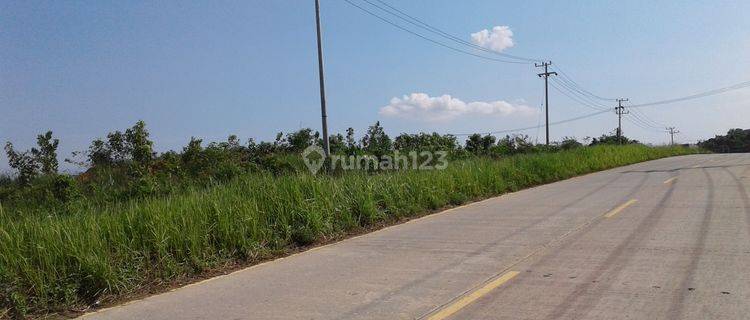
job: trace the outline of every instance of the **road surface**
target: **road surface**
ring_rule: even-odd
[[[493,198],[274,261],[172,291],[83,316],[88,319],[560,319],[746,319],[750,318],[750,154],[688,155],[647,162],[596,173]]]

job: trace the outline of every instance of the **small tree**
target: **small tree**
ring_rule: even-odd
[[[336,134],[329,136],[329,144],[331,153],[337,153],[345,151],[347,147],[344,141],[344,136],[340,134]]]
[[[353,128],[349,127],[346,131],[346,136],[345,140],[346,148],[346,153],[351,155],[357,153],[359,146],[356,140],[355,136],[355,132]]]
[[[232,134],[227,138],[227,142],[222,144],[227,150],[236,151],[244,149],[240,140],[237,135]]]
[[[481,136],[480,134],[473,134],[466,140],[466,150],[473,153],[477,155],[487,154],[492,146],[495,144],[496,139],[494,136],[490,135]]]
[[[31,153],[40,167],[43,174],[56,174],[58,171],[57,149],[59,144],[59,139],[52,139],[52,131],[48,131],[44,134],[37,135],[37,144],[40,149],[32,148]]]
[[[512,138],[517,153],[526,153],[535,151],[535,147],[531,139],[528,135],[520,134],[515,134]]]
[[[375,156],[380,157],[385,154],[391,151],[392,147],[391,139],[385,132],[383,128],[378,121],[374,125],[369,127],[366,133],[361,142],[363,150]]]
[[[107,138],[107,142],[106,146],[111,162],[120,164],[125,162],[131,158],[132,148],[126,140],[125,135],[119,131],[116,131],[108,133]]]
[[[200,157],[203,150],[202,143],[202,139],[196,138],[192,136],[187,146],[183,148],[183,151],[181,155],[183,162],[188,163],[196,162]]]
[[[501,155],[511,155],[515,153],[516,153],[516,147],[514,139],[509,135],[506,135],[506,136],[498,140],[497,145],[495,152]]]
[[[346,131],[346,144],[348,148],[352,149],[356,147],[355,133],[353,128],[349,127]]]
[[[562,141],[558,144],[562,150],[566,150],[578,148],[583,146],[576,138],[572,137],[564,137]]]
[[[144,166],[149,164],[154,159],[153,142],[149,138],[149,133],[145,127],[145,122],[139,120],[133,127],[126,130],[125,135],[125,139],[128,148],[131,153],[132,160],[136,163]]]
[[[421,151],[442,151],[451,152],[456,150],[457,146],[456,137],[452,135],[441,135],[434,132],[430,134],[422,132],[417,134],[411,134],[403,133],[396,137],[393,144],[395,149],[405,151],[410,151],[414,150]]]
[[[99,166],[112,165],[114,161],[111,150],[108,143],[100,139],[94,139],[88,149],[85,153],[87,155],[88,163],[93,166]]]
[[[101,139],[95,139],[91,144],[86,154],[89,164],[93,166],[116,166],[123,165],[132,161],[136,164],[143,166],[147,166],[155,159],[156,155],[153,149],[153,143],[149,138],[149,132],[146,130],[144,121],[138,121],[133,127],[129,128],[123,133],[120,131],[108,132],[106,141]]]
[[[713,152],[721,153],[734,152],[750,152],[750,129],[742,130],[744,129],[735,128],[728,131],[726,135],[718,135],[713,138],[697,143],[701,147],[707,149]]]
[[[278,132],[273,143],[273,147],[277,150],[286,147],[286,139],[285,141],[283,132]]]
[[[59,144],[59,139],[53,139],[52,131],[48,131],[44,134],[37,135],[37,142],[38,148],[33,148],[29,151],[18,152],[14,148],[12,142],[7,142],[4,148],[7,155],[9,164],[11,168],[17,171],[19,184],[26,185],[36,176],[40,173],[51,175],[57,173],[58,169],[57,149]]]
[[[317,141],[319,136],[318,132],[313,132],[313,130],[309,128],[304,128],[292,133],[287,134],[286,139],[288,146],[289,151],[294,152],[300,152],[313,144]]]
[[[616,129],[609,134],[604,134],[598,138],[593,138],[591,142],[590,146],[601,144],[636,144],[640,143],[639,141],[625,137],[624,135],[618,135],[618,129]]]
[[[6,142],[5,149],[7,155],[10,167],[17,171],[19,184],[26,185],[38,174],[39,167],[38,163],[34,157],[28,151],[22,152],[16,152],[11,142]]]

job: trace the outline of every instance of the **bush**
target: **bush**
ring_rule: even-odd
[[[5,149],[7,155],[10,167],[17,171],[17,178],[20,185],[24,186],[29,184],[31,180],[39,174],[39,164],[29,151],[21,152],[16,152],[11,142],[6,142]]]
[[[534,144],[527,135],[506,135],[505,137],[499,140],[496,146],[491,147],[492,155],[497,156],[504,156],[517,154],[538,152],[544,146],[539,146]]]
[[[153,153],[153,143],[144,121],[139,121],[126,130],[109,132],[104,139],[95,139],[86,151],[73,153],[82,160],[65,160],[86,168],[86,172],[64,181],[57,186],[40,182],[32,191],[24,190],[40,175],[56,175],[58,139],[53,139],[51,131],[37,136],[37,147],[25,152],[17,152],[9,141],[5,146],[11,165],[16,171],[16,180],[0,186],[0,199],[6,207],[24,207],[28,210],[44,211],[48,208],[56,208],[76,197],[83,197],[101,206],[144,197],[163,196],[176,192],[226,183],[248,172],[266,171],[277,176],[308,172],[298,156],[308,146],[323,143],[318,133],[307,127],[288,134],[278,133],[274,141],[257,143],[251,139],[244,145],[236,135],[229,136],[226,141],[204,144],[202,139],[192,137],[183,150]],[[358,142],[352,128],[347,128],[346,135],[334,134],[329,137],[331,152],[342,155],[373,155],[379,159],[386,155],[417,153],[421,164],[429,157],[420,153],[426,151],[445,151],[451,160],[468,159],[474,156],[501,157],[525,153],[551,152],[581,146],[572,138],[552,146],[535,145],[526,135],[505,136],[498,141],[493,135],[470,135],[464,147],[460,146],[455,136],[435,133],[402,134],[391,140],[380,123],[376,121]],[[34,202],[42,203],[51,199],[52,203],[33,206]],[[67,195],[62,189],[76,191]],[[437,164],[438,157],[433,157],[432,164]],[[328,174],[342,174],[328,170]]]
[[[581,143],[576,139],[572,137],[565,137],[559,144],[560,149],[565,150],[569,150],[577,148],[583,147],[583,144]]]
[[[617,129],[609,134],[604,134],[598,138],[593,138],[590,146],[600,145],[605,144],[614,145],[635,144],[639,144],[640,142],[634,139],[630,139],[623,135],[618,136]]]
[[[704,148],[713,152],[722,153],[727,153],[750,152],[750,129],[742,130],[744,129],[730,129],[725,136],[718,135],[715,137],[698,143],[699,147]]]
[[[373,155],[379,158],[393,150],[392,149],[392,142],[390,138],[386,133],[378,121],[374,125],[369,127],[366,133],[361,142],[362,150],[369,154]]]
[[[496,139],[493,135],[487,135],[483,136],[479,134],[474,134],[470,135],[466,141],[466,150],[471,153],[475,155],[488,155],[491,149],[495,143]]]
[[[66,203],[70,201],[75,198],[78,194],[75,184],[75,180],[71,177],[66,175],[56,175],[52,177],[51,188],[53,196],[57,202],[62,203]]]
[[[45,134],[37,136],[37,144],[40,149],[32,148],[31,152],[39,166],[42,173],[47,175],[56,174],[58,171],[57,149],[60,141],[52,138],[52,131],[47,131]]]
[[[458,148],[458,144],[455,136],[451,135],[442,135],[434,132],[431,134],[424,133],[414,134],[409,134],[403,133],[395,138],[393,144],[394,149],[405,152],[412,151],[445,151],[451,153],[455,152]]]

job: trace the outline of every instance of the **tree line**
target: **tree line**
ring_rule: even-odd
[[[750,152],[750,129],[743,129],[735,128],[728,131],[726,135],[718,135],[713,138],[698,143],[699,147],[718,153],[731,153]]]
[[[310,145],[322,145],[322,139],[317,131],[307,128],[286,134],[279,132],[273,141],[240,140],[236,135],[230,135],[225,141],[205,143],[202,139],[192,137],[180,151],[156,152],[145,123],[140,121],[123,131],[109,132],[105,137],[93,140],[86,150],[75,152],[64,161],[84,168],[81,174],[60,174],[57,151],[59,142],[50,130],[37,136],[37,146],[25,151],[16,150],[10,141],[4,146],[13,175],[0,177],[0,202],[4,206],[26,205],[37,208],[40,202],[53,209],[64,210],[67,202],[83,198],[104,203],[137,197],[164,194],[180,190],[225,182],[243,173],[260,172],[276,175],[301,173],[306,170],[299,154]],[[469,157],[499,157],[522,153],[552,152],[581,147],[582,143],[573,138],[566,138],[549,146],[534,143],[527,135],[508,135],[498,138],[492,135],[472,134],[461,144],[455,135],[432,133],[404,133],[391,138],[377,121],[358,140],[352,127],[344,133],[331,135],[329,141],[332,153],[347,155],[370,155],[381,157],[397,150],[401,152],[418,151],[446,151],[451,159],[463,159]],[[590,145],[606,143],[637,143],[624,137],[620,140],[612,133],[591,140]]]

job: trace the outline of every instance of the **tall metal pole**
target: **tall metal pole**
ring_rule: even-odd
[[[537,74],[540,77],[544,77],[545,83],[545,115],[546,137],[546,145],[549,145],[549,107],[548,84],[548,77],[551,75],[557,75],[557,72],[548,72],[548,66],[552,64],[550,60],[549,62],[544,62],[541,64],[535,64],[536,67],[544,67],[544,73]]]
[[[322,49],[322,41],[320,17],[320,7],[319,0],[315,0],[316,25],[317,31],[317,47],[319,70],[319,82],[320,92],[321,110],[322,124],[323,146],[326,158],[330,155],[330,149],[328,137],[327,117],[325,93],[323,60]]]

